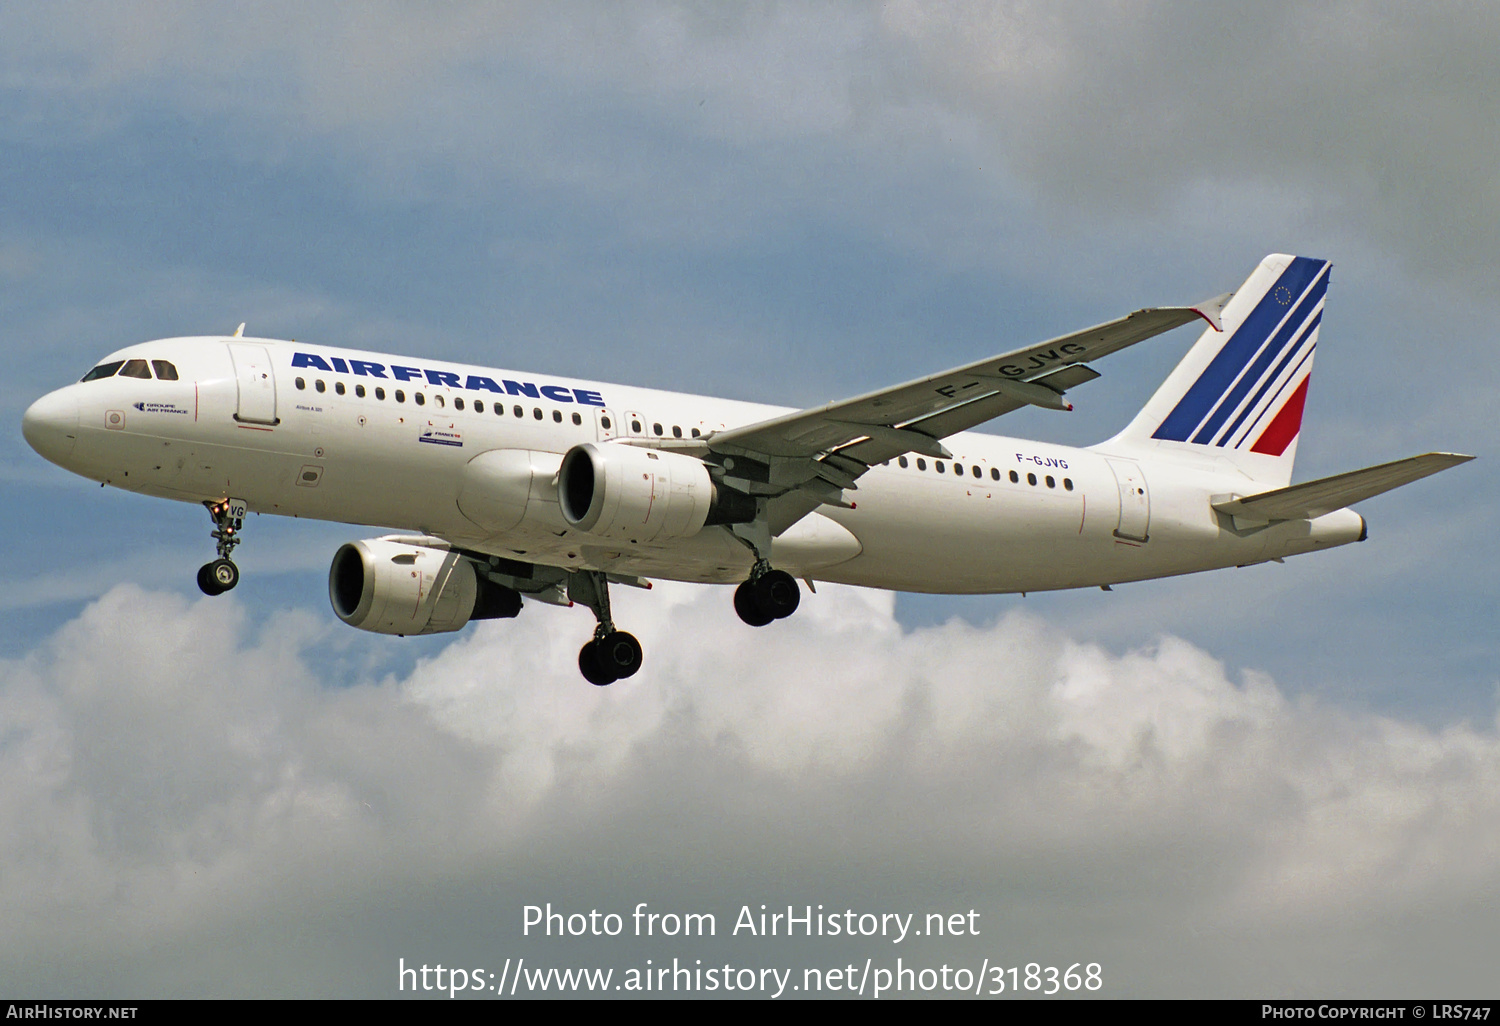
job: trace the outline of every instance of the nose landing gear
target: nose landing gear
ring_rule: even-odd
[[[241,574],[230,556],[234,548],[240,542],[239,533],[248,508],[243,500],[227,499],[204,503],[215,526],[210,536],[215,539],[218,558],[202,566],[197,573],[197,584],[206,595],[215,596],[236,587]]]

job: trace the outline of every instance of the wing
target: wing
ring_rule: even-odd
[[[709,452],[730,457],[721,483],[771,500],[771,528],[774,535],[822,504],[848,505],[842,495],[871,466],[911,451],[945,459],[949,454],[939,440],[1026,405],[1071,410],[1063,395],[1068,389],[1100,376],[1087,363],[1202,317],[1219,331],[1218,316],[1232,293],[1194,306],[1144,309],[1107,323],[930,376],[842,401],[715,433],[702,441]]]

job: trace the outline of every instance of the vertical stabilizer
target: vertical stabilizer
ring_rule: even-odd
[[[1276,487],[1289,484],[1331,267],[1329,261],[1275,254],[1266,257],[1222,310],[1222,332],[1209,327],[1129,426],[1102,448],[1146,449],[1161,457],[1184,451],[1226,460],[1257,482]]]

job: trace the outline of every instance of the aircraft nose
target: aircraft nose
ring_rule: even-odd
[[[37,453],[52,462],[61,464],[72,454],[78,432],[79,414],[76,396],[68,389],[61,389],[44,396],[32,404],[24,414],[22,427],[25,439]]]

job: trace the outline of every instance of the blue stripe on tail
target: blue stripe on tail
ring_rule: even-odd
[[[1298,257],[1292,261],[1151,436],[1157,440],[1188,441],[1212,413],[1215,423],[1201,437],[1207,440],[1229,415],[1242,397],[1259,379],[1254,373],[1246,374],[1232,399],[1225,396],[1245,367],[1255,358],[1282,320],[1293,300],[1303,295],[1316,281],[1315,296],[1308,296],[1273,346],[1279,351],[1297,330],[1326,288],[1328,279],[1322,274],[1329,265],[1327,261]],[[1276,359],[1273,353],[1256,366],[1262,370]]]
[[[1296,342],[1291,346],[1269,375],[1266,375],[1260,388],[1235,421],[1219,440],[1218,445],[1223,446],[1229,443],[1238,432],[1247,417],[1259,407],[1268,390],[1272,388],[1278,380],[1282,380],[1282,373],[1290,362],[1302,352],[1305,342],[1317,329],[1321,321],[1322,312],[1320,310],[1308,323],[1298,335]]]
[[[1192,438],[1195,443],[1210,444],[1220,428],[1254,386],[1262,381],[1263,376],[1294,337],[1300,337],[1300,330],[1326,294],[1328,279],[1327,274],[1319,276],[1293,314],[1285,320],[1268,345],[1263,348],[1247,372],[1243,374]]]

